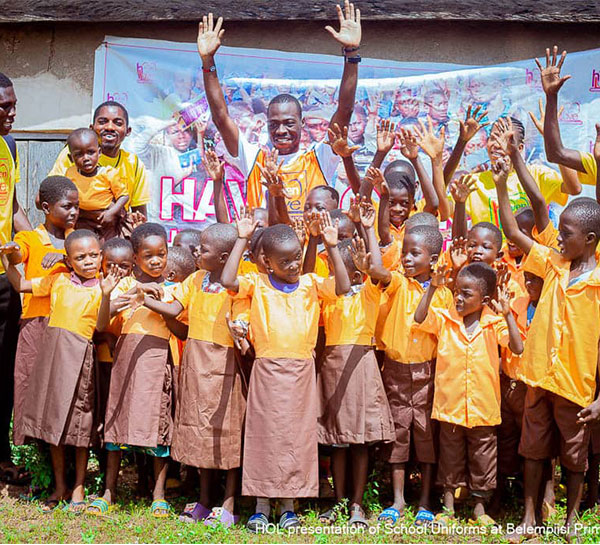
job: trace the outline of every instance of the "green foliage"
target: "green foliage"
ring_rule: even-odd
[[[53,479],[49,450],[45,446],[41,448],[36,444],[29,444],[25,445],[12,447],[13,462],[18,466],[22,466],[29,472],[32,477],[31,487],[35,489],[46,490],[51,486]]]
[[[382,509],[380,497],[379,483],[378,481],[380,476],[376,470],[373,470],[367,482],[367,486],[363,497],[364,507],[368,512],[377,513]]]

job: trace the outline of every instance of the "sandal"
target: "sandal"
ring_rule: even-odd
[[[472,524],[486,527],[491,526],[496,526],[496,522],[492,517],[487,514],[484,514],[479,516],[475,519],[469,519],[469,524]]]
[[[289,530],[300,526],[300,522],[296,514],[292,511],[285,511],[281,516],[278,524],[280,529],[285,530]]]
[[[437,514],[434,519],[433,523],[434,523],[440,526],[447,527],[453,526],[457,523],[457,519],[455,518],[454,514],[447,512],[443,512]]]
[[[357,527],[361,527],[365,528],[368,527],[368,522],[366,518],[365,513],[361,506],[357,505],[353,505],[351,508],[351,515],[349,519],[349,525]]]
[[[417,526],[425,526],[433,522],[435,518],[434,514],[430,511],[424,508],[420,508],[415,518],[414,525]]]
[[[103,516],[107,515],[112,504],[108,502],[109,501],[102,497],[98,497],[89,504],[85,510],[86,515],[99,516]]]
[[[87,505],[86,501],[76,502],[71,500],[64,506],[63,510],[70,514],[81,515],[86,511],[86,505]]]
[[[198,502],[186,504],[184,510],[179,517],[180,522],[192,523],[196,523],[207,518],[211,513],[210,509],[207,508]]]
[[[150,508],[152,515],[156,518],[164,518],[168,517],[171,509],[170,504],[166,500],[162,499],[158,499],[153,501]]]
[[[386,523],[395,525],[400,519],[402,515],[400,511],[393,507],[389,507],[384,509],[378,517],[378,521]]]
[[[222,507],[215,507],[211,512],[208,517],[204,520],[204,525],[214,527],[220,524],[227,528],[228,528],[235,524],[239,521],[239,516],[234,515],[226,509]]]
[[[43,502],[40,508],[41,512],[44,514],[49,514],[55,511],[63,502],[63,500],[51,499],[52,500],[47,500]]]
[[[265,532],[269,524],[268,517],[263,513],[256,513],[249,517],[246,527],[250,532],[257,533]]]
[[[335,509],[331,508],[319,515],[319,521],[323,524],[334,524],[337,520],[338,515]]]

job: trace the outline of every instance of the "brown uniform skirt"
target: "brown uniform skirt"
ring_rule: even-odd
[[[242,487],[242,495],[273,498],[317,497],[318,489],[317,399],[314,361],[284,358],[277,359],[257,358],[254,363],[250,379],[246,417]]]
[[[172,388],[173,366],[170,356],[168,340],[149,335],[134,334],[130,333],[120,336],[116,346],[105,419],[104,441],[144,447],[170,446],[173,424],[173,409]]]
[[[380,441],[391,442],[394,438],[394,425],[385,391],[373,348],[369,346],[353,345],[326,346],[323,356],[323,362],[317,375],[317,389],[319,396],[318,441],[322,444],[362,444]]]
[[[23,319],[21,322],[15,361],[14,380],[14,404],[13,427],[13,443],[16,445],[23,445],[25,441],[25,437],[21,431],[21,427],[25,394],[33,368],[37,358],[42,339],[48,324],[48,317],[34,317],[36,318]]]
[[[246,403],[242,390],[242,379],[236,362],[233,348],[188,338],[184,351],[180,369],[178,397],[175,416],[172,447],[172,458],[189,466],[207,469],[229,469],[241,467],[242,432]]]
[[[95,416],[95,367],[93,345],[91,341],[75,333],[57,327],[47,327],[41,343],[42,348],[33,367],[25,394],[21,432],[24,436],[42,440],[52,445],[69,445],[79,447],[91,447],[97,438]]]

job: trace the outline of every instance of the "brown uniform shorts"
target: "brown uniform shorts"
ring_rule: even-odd
[[[497,430],[498,452],[498,475],[511,476],[520,473],[521,461],[518,451],[521,434],[525,399],[527,387],[523,382],[513,379],[502,373],[500,377],[501,405],[501,417],[502,421]]]
[[[436,457],[433,425],[431,415],[433,401],[435,366],[435,361],[407,364],[394,361],[386,357],[382,375],[383,381],[395,427],[395,438],[393,443],[387,447],[387,462],[392,463],[404,463],[409,460],[412,440],[416,461],[423,463],[436,463]]]
[[[522,433],[519,448],[519,454],[525,458],[536,460],[541,460],[553,457],[559,452],[561,464],[569,470],[576,472],[584,472],[587,468],[588,449],[590,436],[590,426],[584,426],[576,423],[578,413],[582,407],[556,394],[540,388],[528,387],[525,402]]]
[[[438,472],[438,481],[446,488],[468,487],[473,495],[482,496],[488,496],[496,487],[497,445],[495,426],[482,426],[470,428],[444,422],[440,422],[440,450]]]

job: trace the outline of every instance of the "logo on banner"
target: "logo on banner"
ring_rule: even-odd
[[[526,68],[526,83],[527,85],[536,89],[542,89],[541,80],[537,73],[534,73],[533,71]]]
[[[116,92],[112,93],[108,92],[106,96],[106,100],[109,101],[115,101],[120,103],[121,104],[126,105],[128,101],[128,93],[126,92]]]
[[[146,61],[141,63],[139,62],[136,63],[137,79],[137,83],[145,84],[152,83],[154,78],[154,74],[156,71],[156,62],[151,62]]]
[[[582,125],[583,121],[579,117],[581,109],[581,104],[578,102],[573,102],[565,105],[565,108],[560,116],[559,121],[562,123],[577,125]]]
[[[600,73],[594,69],[592,69],[591,86],[589,90],[592,92],[600,92]]]

